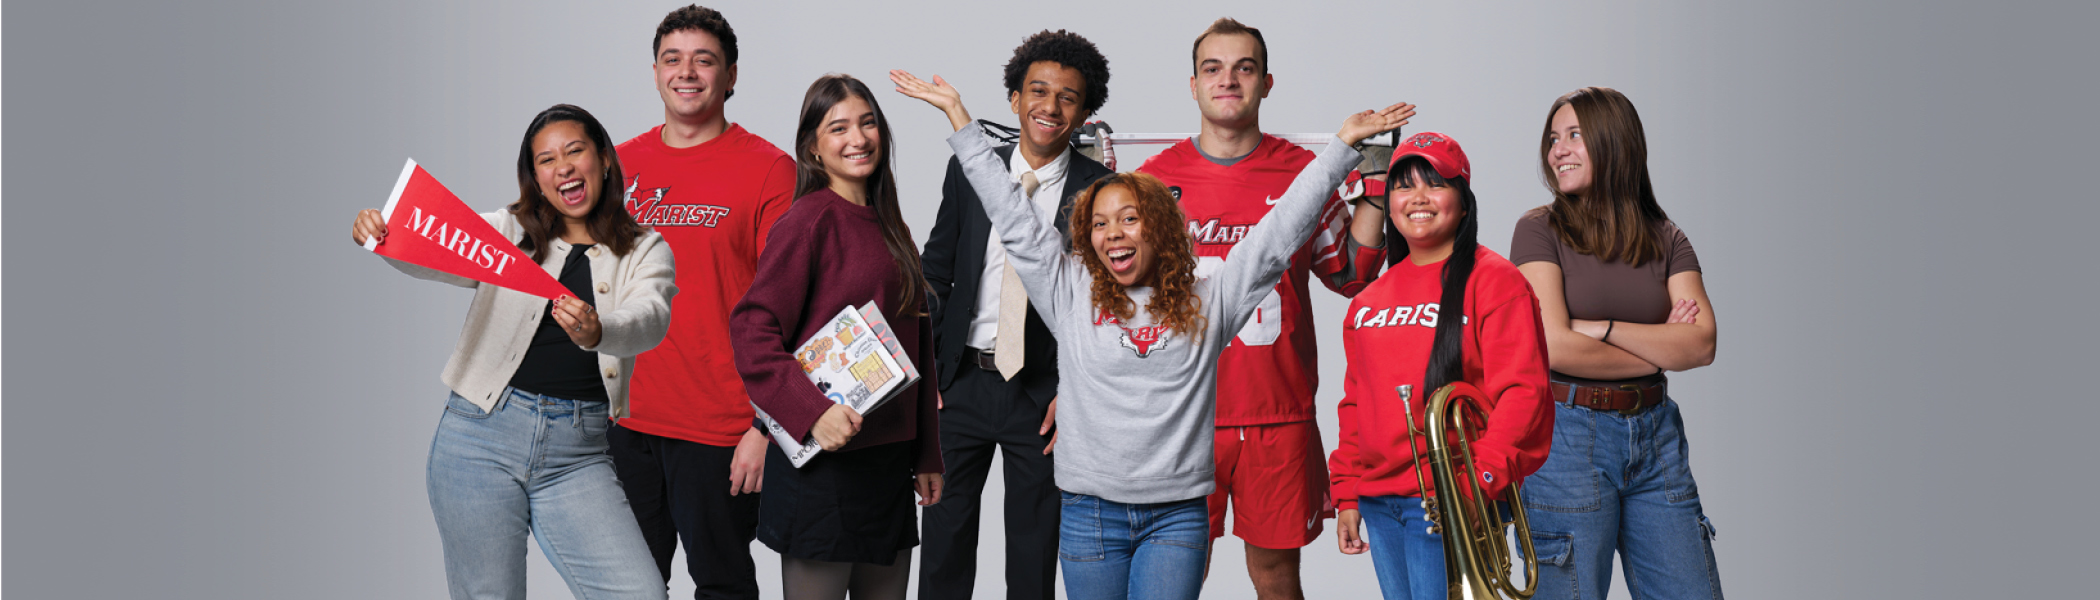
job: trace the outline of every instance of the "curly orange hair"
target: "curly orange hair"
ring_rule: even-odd
[[[1186,219],[1177,201],[1157,178],[1143,173],[1132,172],[1111,175],[1097,180],[1075,198],[1069,220],[1071,246],[1080,257],[1092,277],[1091,301],[1096,310],[1127,321],[1135,317],[1135,305],[1094,250],[1091,238],[1093,202],[1098,192],[1110,186],[1122,186],[1136,198],[1141,231],[1158,259],[1147,279],[1136,283],[1155,288],[1145,309],[1155,323],[1200,337],[1207,327],[1207,320],[1200,312],[1201,300],[1194,292],[1196,260],[1191,239],[1186,228]]]

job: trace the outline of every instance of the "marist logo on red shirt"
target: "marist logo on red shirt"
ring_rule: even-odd
[[[679,204],[665,202],[670,187],[643,188],[640,173],[630,179],[623,196],[623,206],[641,226],[701,226],[711,228],[716,227],[720,219],[730,214],[730,208],[703,204]]]
[[[1370,306],[1359,307],[1347,322],[1347,328],[1352,329],[1404,326],[1417,326],[1434,329],[1438,322],[1440,307],[1438,303],[1425,303],[1423,304],[1394,306],[1372,313],[1374,308]],[[1469,319],[1462,317],[1461,325],[1469,323]]]

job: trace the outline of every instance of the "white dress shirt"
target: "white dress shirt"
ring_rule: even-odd
[[[970,324],[966,343],[969,347],[988,352],[994,349],[997,336],[999,311],[1006,260],[1006,253],[1000,242],[1000,234],[995,226],[989,235],[985,251],[985,266],[979,280],[980,286],[973,318]],[[1055,159],[1036,169],[1031,169],[1017,145],[1009,162],[1009,170],[1012,181],[1018,183],[1023,175],[1033,170],[1039,182],[1038,188],[1029,199],[1040,217],[1054,225],[1068,168],[1070,151],[1060,152]]]

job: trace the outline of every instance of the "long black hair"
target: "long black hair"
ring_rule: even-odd
[[[1390,169],[1389,184],[1396,187],[1412,181],[1417,185],[1450,186],[1459,192],[1462,212],[1451,255],[1443,266],[1438,319],[1425,375],[1424,389],[1432,393],[1445,385],[1463,380],[1463,326],[1466,320],[1464,308],[1468,283],[1476,262],[1478,220],[1476,199],[1466,177],[1443,178],[1422,156],[1409,156],[1402,159]],[[1389,247],[1395,247],[1388,254],[1388,267],[1408,257],[1409,251],[1392,220],[1402,209],[1389,204],[1386,232]]]
[[[634,249],[638,238],[646,232],[626,211],[619,199],[623,186],[624,176],[612,142],[606,130],[588,111],[570,104],[557,104],[537,114],[524,134],[516,166],[521,197],[507,208],[518,221],[525,235],[517,244],[529,253],[535,262],[544,262],[550,241],[560,236],[565,226],[562,214],[541,193],[536,179],[533,145],[536,135],[547,126],[557,122],[567,121],[579,123],[604,165],[596,204],[585,217],[587,229],[596,242],[604,245],[618,257]]]
[[[894,174],[891,165],[895,145],[890,126],[874,95],[860,80],[849,75],[835,73],[822,76],[812,84],[805,95],[796,132],[795,157],[798,170],[795,197],[830,187],[830,177],[814,153],[819,130],[828,112],[833,106],[850,98],[858,98],[866,102],[874,115],[880,138],[880,150],[874,171],[866,181],[868,204],[877,214],[886,244],[901,277],[899,304],[908,314],[919,314],[927,287],[919,256],[908,227],[901,216]]]

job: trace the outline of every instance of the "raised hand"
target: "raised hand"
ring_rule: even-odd
[[[952,127],[958,131],[967,126],[971,120],[957,90],[940,76],[935,75],[930,83],[902,70],[890,70],[890,79],[896,86],[896,91],[910,97],[924,101],[943,111],[949,119]]]
[[[1415,105],[1403,102],[1377,110],[1368,110],[1350,115],[1345,121],[1336,136],[1346,143],[1354,145],[1373,135],[1406,125],[1415,112]]]

